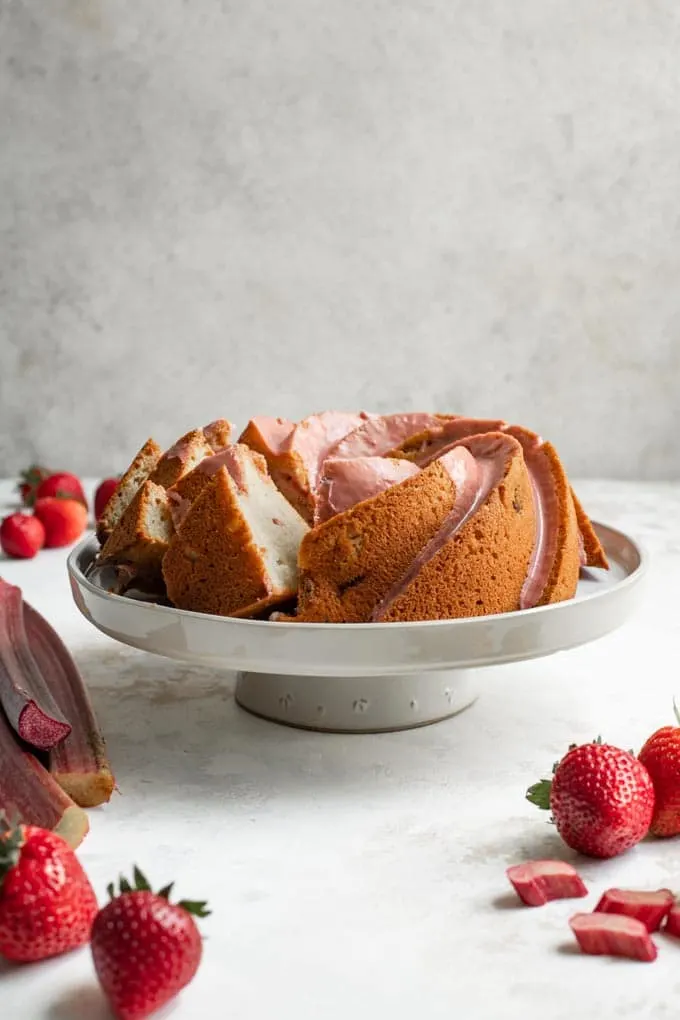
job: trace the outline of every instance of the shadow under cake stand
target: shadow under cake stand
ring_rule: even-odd
[[[599,523],[594,526],[609,558],[611,570],[583,570],[575,599],[553,605],[493,616],[427,622],[358,624],[306,624],[243,620],[190,612],[109,593],[102,577],[89,576],[99,544],[90,537],[69,555],[68,568],[73,596],[80,611],[96,628],[122,643],[173,659],[237,673],[235,699],[242,708],[269,720],[301,728],[341,732],[375,732],[400,730],[437,722],[467,708],[478,696],[483,675],[480,668],[545,656],[596,640],[623,625],[640,600],[645,563],[641,548],[624,533]]]

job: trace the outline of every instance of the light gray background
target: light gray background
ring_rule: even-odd
[[[187,428],[221,414],[243,423],[252,412],[297,416],[326,407],[418,408],[501,416],[535,427],[556,442],[570,471],[584,475],[680,477],[676,427],[680,394],[680,109],[679,8],[674,0],[136,0],[0,0],[0,474],[13,472],[31,458],[96,474],[123,467],[148,433],[167,443]]]

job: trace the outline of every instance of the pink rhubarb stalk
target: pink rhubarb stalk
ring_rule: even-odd
[[[71,733],[51,751],[49,767],[56,782],[80,807],[93,807],[109,801],[115,785],[105,750],[105,742],[98,725],[91,702],[80,671],[60,637],[47,621],[31,606],[24,603],[23,611],[26,634],[39,670],[49,683],[58,706],[72,723]]]
[[[613,888],[605,891],[595,908],[595,912],[624,915],[635,918],[643,923],[650,932],[658,931],[663,921],[668,915],[675,902],[674,894],[668,888],[655,891],[636,891]]]
[[[521,900],[529,906],[541,906],[552,900],[587,896],[587,888],[577,871],[568,863],[557,860],[536,860],[508,868],[506,874]]]
[[[60,711],[52,696],[47,680],[38,667],[29,647],[24,625],[22,595],[20,589],[0,579],[0,702],[9,722],[17,734],[27,743],[38,749],[46,751],[52,749],[69,735],[71,727]]]
[[[594,913],[581,913],[572,917],[569,923],[581,949],[585,954],[620,956],[650,962],[657,958],[657,950],[644,923],[638,919],[618,914]]]
[[[17,819],[24,824],[34,825],[60,834],[74,849],[80,844],[89,830],[87,814],[68,797],[44,767],[28,752],[22,749],[2,710],[0,710],[0,806],[7,818]]]

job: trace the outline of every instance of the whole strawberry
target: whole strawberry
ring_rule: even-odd
[[[40,483],[52,473],[49,469],[41,465],[34,464],[21,473],[17,487],[23,506],[32,507],[36,497],[36,492]]]
[[[202,939],[193,917],[207,917],[206,902],[181,901],[175,905],[168,902],[172,884],[155,894],[144,876],[136,867],[134,873],[134,887],[123,877],[120,881],[120,892],[117,896],[113,883],[107,888],[111,900],[97,915],[92,928],[91,948],[97,976],[115,1014],[121,1020],[141,1020],[157,1010],[180,992],[195,976],[202,957]]]
[[[566,844],[580,853],[597,858],[610,858],[634,846],[648,833],[654,808],[654,790],[650,776],[643,764],[631,753],[601,742],[599,738],[594,742],[578,746],[572,745],[563,759],[553,767],[553,780],[543,780],[527,790],[527,799],[543,809],[550,808],[559,834]]]
[[[81,865],[70,846],[57,834],[32,826],[19,825],[13,828],[5,828],[0,836],[0,954],[10,960],[20,962],[38,961],[76,949],[89,941],[92,924],[98,909],[94,891]]]
[[[45,543],[45,530],[41,521],[33,515],[21,513],[13,513],[4,519],[0,525],[0,547],[8,557],[29,559],[33,558],[43,547]]]
[[[668,837],[680,834],[680,715],[674,703],[674,710],[679,726],[666,726],[659,729],[649,737],[639,754],[638,758],[650,774],[655,792],[655,807],[650,830],[652,834],[658,837]]]
[[[45,548],[61,547],[69,545],[78,539],[87,527],[88,515],[86,507],[80,501],[55,497],[47,497],[36,500],[34,512],[45,528]]]
[[[73,499],[87,506],[87,501],[82,484],[79,478],[70,472],[58,472],[50,474],[39,483],[35,495],[36,501],[48,497],[58,497],[64,499]]]
[[[118,478],[107,478],[100,483],[96,490],[94,498],[94,513],[95,521],[99,521],[111,497],[117,489],[119,480]]]

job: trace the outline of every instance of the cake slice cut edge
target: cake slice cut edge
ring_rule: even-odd
[[[96,535],[100,545],[104,545],[142,484],[154,470],[162,455],[162,449],[153,438],[148,438],[131,463],[121,478],[116,487],[96,525]]]

